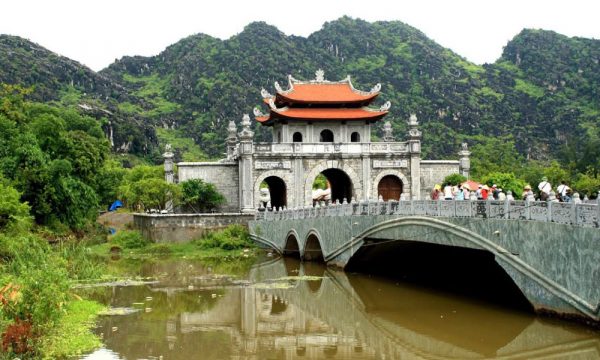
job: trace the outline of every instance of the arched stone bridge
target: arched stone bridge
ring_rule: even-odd
[[[597,205],[576,205],[563,203],[475,201],[414,201],[368,202],[258,213],[256,219],[249,224],[251,236],[255,241],[284,254],[296,252],[306,260],[323,259],[327,264],[344,267],[361,247],[384,241],[412,241],[483,250],[493,254],[495,260],[507,273],[538,312],[554,312],[564,315],[583,318],[600,324],[600,213]]]

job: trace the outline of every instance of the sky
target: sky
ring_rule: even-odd
[[[600,39],[600,0],[410,0],[383,1],[373,0],[300,0],[293,1],[187,0],[4,0],[0,7],[0,34],[18,35],[60,54],[80,62],[95,70],[101,70],[117,59],[127,55],[155,56],[168,46],[189,35],[203,33],[222,39],[226,39],[242,31],[247,24],[254,21],[264,21],[275,26],[288,35],[307,36],[320,29],[325,22],[337,19],[345,15],[370,21],[402,21],[420,30],[441,45],[478,64],[494,62],[501,54],[503,46],[524,28],[553,30],[565,35]]]

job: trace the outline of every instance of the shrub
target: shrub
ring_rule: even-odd
[[[223,195],[219,193],[213,184],[204,182],[200,179],[192,179],[181,183],[181,201],[183,205],[189,207],[195,212],[204,212],[212,210],[225,203],[225,199]]]
[[[138,249],[146,246],[150,243],[144,239],[139,231],[133,230],[123,230],[118,232],[111,238],[111,242],[115,243],[125,249]]]
[[[29,205],[20,201],[21,194],[18,191],[11,187],[3,184],[0,178],[0,231],[27,230],[30,226],[32,222]]]
[[[449,185],[454,186],[461,184],[467,180],[467,178],[466,177],[462,175],[457,173],[458,174],[452,174],[445,177],[443,181],[443,186]]]
[[[231,225],[224,229],[219,231],[210,232],[193,242],[203,249],[218,248],[226,250],[232,250],[253,247],[253,245],[250,240],[248,229],[241,225],[235,224],[236,225]]]

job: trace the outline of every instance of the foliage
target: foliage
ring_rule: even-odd
[[[97,335],[93,334],[89,329],[93,325],[98,313],[104,309],[104,306],[92,301],[86,300],[75,300],[68,303],[65,307],[64,314],[59,320],[56,326],[51,330],[48,333],[41,342],[39,351],[45,359],[52,359],[72,357],[94,349],[100,346],[101,342]]]
[[[461,174],[452,174],[445,177],[442,184],[443,186],[450,185],[455,186],[459,184],[461,184],[467,180],[467,178]]]
[[[167,183],[164,179],[164,174],[162,166],[154,166],[140,165],[126,172],[118,189],[117,195],[131,210],[140,211],[154,209],[160,210],[165,209],[166,205],[169,200],[178,201],[181,191],[177,185]]]
[[[0,91],[2,106],[0,113],[0,174],[6,178],[11,186],[21,193],[21,200],[27,202],[31,207],[31,212],[37,222],[41,224],[59,226],[64,224],[72,228],[80,229],[95,218],[98,204],[98,184],[101,176],[100,172],[109,151],[108,143],[98,123],[94,120],[67,109],[28,102],[23,98],[30,90],[2,84]]]
[[[11,187],[3,184],[0,177],[0,231],[20,231],[27,230],[31,224],[30,209],[27,203],[22,203],[20,200],[20,195],[18,191]]]
[[[181,201],[182,205],[189,207],[196,213],[210,211],[225,203],[225,199],[223,195],[218,192],[214,184],[204,182],[200,179],[193,179],[180,183],[181,191]]]
[[[231,225],[220,231],[210,232],[201,238],[192,242],[197,245],[202,249],[219,248],[226,250],[233,250],[237,249],[250,248],[254,246],[250,239],[247,228],[241,225]]]
[[[600,190],[600,177],[587,174],[579,174],[574,181],[571,186],[575,191],[579,192],[582,199],[584,195],[586,195],[591,198],[597,197]]]
[[[526,182],[523,180],[515,177],[514,173],[491,172],[481,178],[481,182],[486,184],[490,187],[495,184],[498,188],[502,189],[505,194],[509,191],[512,191],[513,196],[517,199],[521,198]]]
[[[315,179],[312,186],[313,190],[319,189],[323,190],[327,189],[327,184],[328,180],[327,179],[323,174],[319,174]]]
[[[525,160],[517,151],[512,137],[497,138],[493,137],[476,136],[471,139],[477,143],[470,148],[472,153],[471,158],[471,174],[474,178],[478,178],[486,174],[493,172],[513,172],[517,171],[525,164]]]
[[[132,231],[127,230],[123,230],[116,233],[110,240],[110,242],[118,245],[126,249],[138,249],[146,246],[150,243],[144,239],[139,231],[134,230]]]

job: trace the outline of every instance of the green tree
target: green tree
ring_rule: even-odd
[[[524,180],[516,178],[514,174],[510,173],[493,172],[486,175],[481,178],[481,182],[491,186],[495,184],[502,189],[504,193],[511,191],[513,195],[516,199],[521,197],[524,188],[526,184]]]
[[[19,231],[26,230],[31,224],[30,208],[28,204],[20,201],[21,194],[15,189],[9,186],[4,184],[5,180],[0,179],[0,231]]]
[[[214,184],[204,182],[200,179],[193,179],[191,180],[185,181],[180,184],[182,197],[181,196],[182,205],[188,207],[195,212],[205,212],[210,211],[225,203],[225,199],[223,195],[218,192]]]
[[[514,140],[510,136],[501,138],[497,137],[489,137],[477,136],[478,143],[471,147],[471,174],[475,179],[492,172],[514,172],[519,170],[524,165],[525,160],[518,152],[515,146]]]
[[[443,186],[450,185],[455,186],[459,184],[461,184],[467,180],[468,179],[464,176],[460,174],[453,174],[446,176],[443,181]]]

